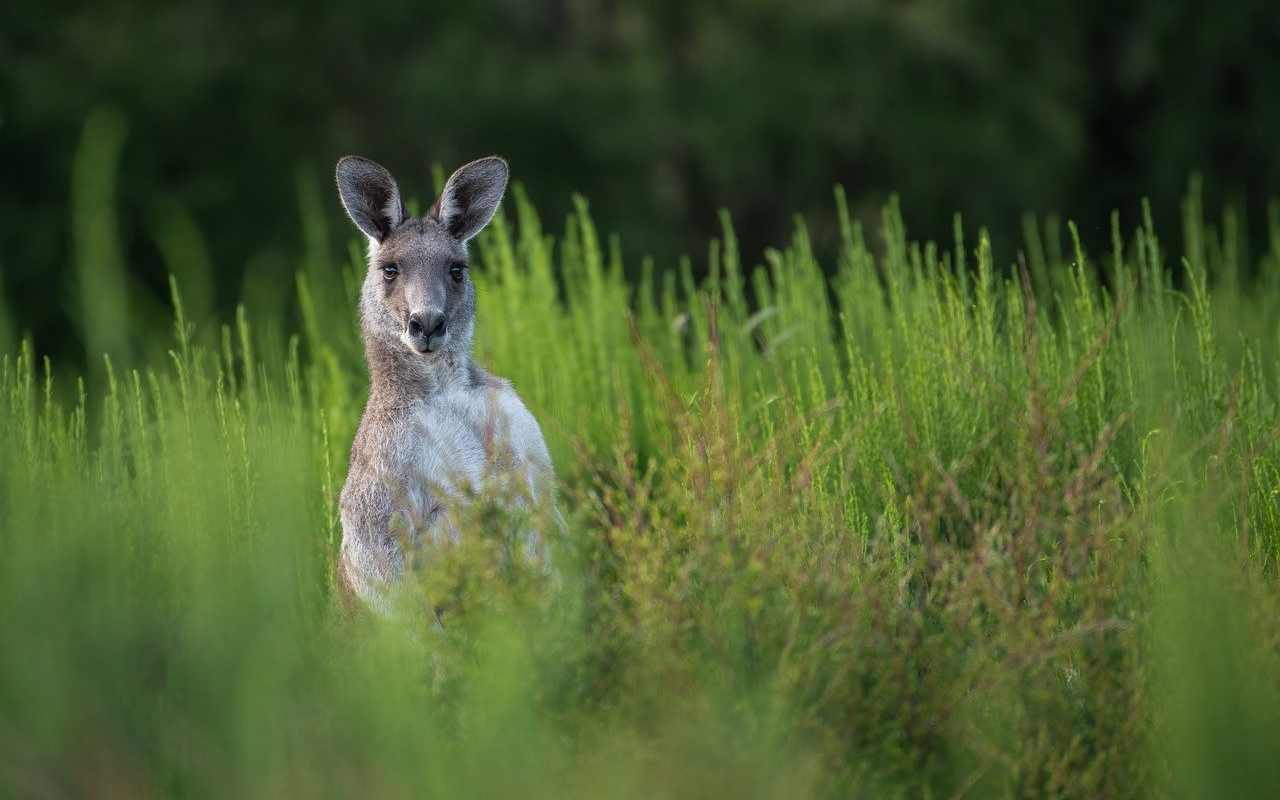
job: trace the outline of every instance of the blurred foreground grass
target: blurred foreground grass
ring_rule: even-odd
[[[709,279],[697,286],[688,265],[626,286],[615,247],[602,243],[583,204],[554,241],[520,193],[476,247],[480,360],[513,381],[542,423],[558,467],[568,531],[554,542],[561,575],[555,586],[501,562],[502,520],[487,516],[462,546],[435,554],[422,575],[422,592],[444,593],[458,610],[445,627],[347,618],[337,610],[332,569],[340,534],[335,500],[366,387],[353,306],[363,267],[356,245],[342,265],[323,252],[325,208],[304,185],[302,215],[309,233],[296,274],[258,274],[234,320],[215,320],[198,229],[175,208],[156,212],[157,238],[176,278],[172,313],[130,306],[110,228],[112,139],[82,149],[76,169],[76,234],[91,374],[69,376],[0,328],[0,464],[0,787],[13,796],[111,795],[326,796],[1268,796],[1280,782],[1280,594],[1275,583],[1280,544],[1280,212],[1272,214],[1272,247],[1252,269],[1235,215],[1208,222],[1193,185],[1179,242],[1161,241],[1150,223],[1116,228],[1113,253],[1083,254],[1068,228],[1030,220],[1012,273],[993,263],[986,236],[941,245],[911,242],[894,203],[873,236],[845,219],[835,280],[825,278],[804,232],[748,270],[728,222],[708,253]]]

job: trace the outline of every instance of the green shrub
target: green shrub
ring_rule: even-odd
[[[837,196],[843,239],[834,281],[825,279],[800,223],[790,244],[749,269],[727,217],[700,285],[687,267],[626,284],[617,246],[603,245],[583,202],[554,241],[521,193],[478,244],[479,358],[513,382],[541,421],[558,468],[566,529],[551,538],[558,570],[550,577],[504,557],[515,524],[481,503],[462,545],[429,555],[420,576],[422,596],[448,608],[442,625],[411,616],[391,623],[343,613],[335,595],[336,499],[365,388],[353,302],[364,264],[356,249],[340,270],[311,258],[296,274],[297,303],[257,303],[223,325],[192,324],[175,279],[173,332],[133,329],[89,379],[60,379],[28,340],[0,362],[0,779],[13,794],[708,796],[1056,796],[1238,795],[1276,785],[1272,742],[1280,728],[1275,570],[1280,547],[1279,223],[1255,284],[1247,280],[1233,217],[1207,224],[1193,186],[1179,258],[1146,221],[1126,235],[1116,221],[1114,253],[1089,257],[1056,227],[1028,220],[1025,256],[1011,272],[994,263],[987,235],[949,247],[909,240],[895,201],[886,208],[878,238],[870,241]]]

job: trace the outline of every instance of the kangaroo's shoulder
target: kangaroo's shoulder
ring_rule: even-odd
[[[488,413],[497,418],[488,421],[496,434],[504,437],[515,452],[544,466],[550,466],[550,460],[539,424],[510,381],[489,372],[473,364],[470,370],[470,383],[472,390],[483,396]]]
[[[410,410],[407,405],[395,403],[375,392],[368,399],[352,442],[351,455],[351,466],[374,466],[384,455],[393,450],[410,418]]]
[[[513,391],[510,381],[493,374],[473,361],[469,361],[466,367],[466,385],[469,390],[481,392],[496,392]]]

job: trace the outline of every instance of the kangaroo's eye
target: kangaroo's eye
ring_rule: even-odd
[[[395,279],[395,278],[399,273],[399,267],[394,263],[390,263],[383,266],[382,270],[385,280],[389,282]]]
[[[450,267],[450,275],[455,283],[462,283],[465,273],[465,265],[456,263]]]

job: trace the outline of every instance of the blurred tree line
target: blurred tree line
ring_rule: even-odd
[[[72,259],[76,257],[71,208],[75,155],[95,109],[114,110],[92,135],[114,137],[120,160],[113,204],[118,237],[79,237],[81,249],[116,245],[136,291],[164,298],[165,248],[196,246],[214,267],[216,302],[228,306],[254,281],[288,285],[301,248],[299,189],[321,198],[333,254],[350,235],[329,185],[332,163],[344,153],[359,152],[386,163],[410,193],[428,191],[432,164],[452,165],[489,153],[504,153],[555,231],[574,191],[587,195],[601,230],[620,232],[627,255],[653,254],[663,266],[687,252],[699,263],[722,206],[732,210],[747,256],[788,236],[794,211],[807,215],[820,247],[831,223],[831,185],[842,182],[860,213],[871,217],[890,192],[901,192],[912,234],[950,242],[953,211],[992,229],[1002,261],[1013,258],[1021,212],[1058,210],[1078,220],[1096,251],[1108,243],[1107,216],[1117,206],[1132,224],[1140,195],[1152,196],[1159,216],[1171,217],[1190,171],[1201,170],[1220,193],[1244,201],[1255,221],[1280,183],[1280,14],[1273,0],[1198,1],[900,0],[653,0],[485,0],[430,4],[393,0],[268,3],[10,0],[0,15],[0,271],[20,328],[34,331],[43,350],[77,350]]]

